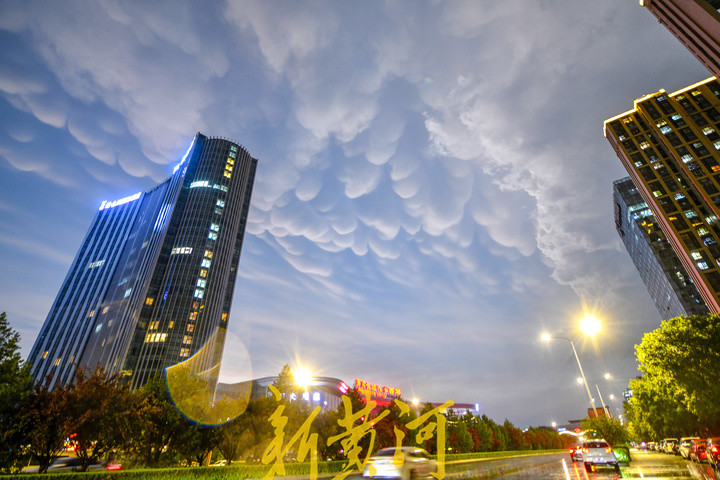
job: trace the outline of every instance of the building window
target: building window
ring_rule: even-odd
[[[211,231],[218,232],[219,230],[219,225],[214,223],[211,223],[210,228]]]
[[[201,262],[201,267],[206,268],[210,268],[211,264],[211,261],[207,259],[203,259]]]
[[[211,259],[213,256],[213,252],[209,250],[205,250],[204,255],[205,258]]]
[[[188,345],[192,344],[192,336],[186,335],[183,338],[183,344]]]
[[[194,293],[194,297],[197,298],[202,299],[204,294],[204,291],[199,289],[196,289]]]
[[[42,355],[42,359],[46,359],[48,355],[49,351],[45,350],[47,351],[44,351]]]
[[[148,333],[145,338],[144,343],[160,343],[165,342],[167,337],[167,333]]]
[[[221,199],[218,199],[216,202],[216,206],[221,207],[221,208],[225,206],[225,201]]]
[[[88,318],[92,318],[94,315],[95,311],[94,309],[90,311],[88,315]]]
[[[222,313],[221,318],[222,321],[227,321],[228,315],[227,313]]]
[[[55,366],[59,366],[59,365],[61,361],[61,357],[59,357],[55,360],[54,365]]]
[[[209,272],[205,269],[201,269],[200,272],[200,277],[205,278],[207,277],[207,272]]]
[[[190,352],[191,351],[187,348],[181,348],[180,353],[179,352],[180,357],[188,357]]]
[[[148,330],[155,330],[157,329],[159,325],[159,321],[153,321],[149,323]]]
[[[198,312],[191,312],[189,316],[189,319],[192,321],[197,320]]]
[[[193,332],[194,330],[194,324],[188,324],[186,329],[188,333],[189,332]]]
[[[200,279],[198,279],[197,282],[196,286],[201,288],[205,288],[206,284],[206,280]]]
[[[172,329],[174,326],[174,321],[172,320],[170,321],[169,321],[168,325],[168,329]]]
[[[208,238],[211,240],[217,240],[217,233],[213,232],[209,232],[208,234]]]
[[[145,303],[145,305],[152,306],[154,302],[154,298],[152,297],[147,297]]]

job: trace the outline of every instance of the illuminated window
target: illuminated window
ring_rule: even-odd
[[[203,259],[201,262],[201,267],[208,268],[210,268],[211,264],[211,261],[207,259]]]
[[[222,313],[221,319],[222,321],[226,321],[227,320],[228,314],[226,313]]]
[[[691,252],[691,255],[693,259],[698,260],[702,259],[702,257],[701,253],[697,252]]]
[[[698,268],[702,270],[706,270],[709,268],[707,263],[705,262],[698,262],[697,264]]]
[[[206,280],[200,279],[198,279],[197,282],[196,286],[201,288],[205,288],[206,284]]]
[[[213,252],[209,250],[205,250],[204,255],[204,257],[211,259],[213,256]]]
[[[224,207],[225,205],[225,201],[220,199],[219,198],[216,202],[216,206],[220,207]]]
[[[685,215],[688,219],[698,217],[698,214],[693,210],[686,210],[684,213]]]
[[[90,311],[88,315],[89,318],[92,318],[94,315],[95,311],[94,309]]]
[[[235,152],[237,152],[237,146],[233,145],[230,146],[230,151]]]
[[[186,329],[188,333],[189,332],[193,332],[194,330],[194,324],[188,324]]]
[[[214,211],[215,214],[221,215],[223,212],[222,208],[216,207]]]
[[[109,306],[105,306],[102,311],[102,314],[106,314],[108,312],[109,308]]]
[[[190,353],[190,350],[187,348],[181,348],[179,355],[182,357],[188,357]]]
[[[198,315],[198,312],[191,312],[189,318],[191,320],[196,320]]]
[[[168,329],[172,329],[174,326],[174,321],[172,320],[170,321],[169,321],[168,325]]]
[[[197,298],[202,299],[204,294],[204,291],[199,289],[196,289],[194,293],[194,297]]]
[[[149,323],[148,330],[155,330],[157,329],[159,325],[159,321],[153,321]]]
[[[197,300],[195,300],[192,305],[193,309],[198,309],[200,306],[200,302]]]
[[[186,335],[183,337],[183,341],[182,343],[186,345],[192,344],[192,336]]]
[[[152,306],[154,302],[154,298],[152,297],[147,297],[145,303],[145,305]]]
[[[167,333],[148,333],[145,338],[144,343],[158,343],[165,342],[167,337]]]
[[[219,225],[214,223],[211,223],[210,228],[211,231],[218,232],[219,230]]]
[[[207,277],[207,272],[209,271],[205,269],[201,269],[200,272],[200,277],[205,278]]]
[[[59,366],[60,362],[61,362],[61,358],[59,357],[55,360],[54,365],[55,366]]]
[[[43,356],[42,354],[42,359],[46,359],[48,355],[49,351],[44,351]]]
[[[707,229],[703,227],[702,228],[698,228],[697,233],[701,236],[708,235],[709,233],[708,229]]]
[[[208,234],[208,238],[211,240],[217,240],[217,233],[213,232],[209,232]]]
[[[231,178],[231,173],[230,173],[226,171],[224,174],[224,178],[225,177],[229,179]]]

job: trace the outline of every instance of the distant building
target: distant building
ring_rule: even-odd
[[[704,314],[709,312],[701,297],[661,229],[657,224],[652,213],[630,178],[630,176],[614,182],[613,191],[616,229],[642,279],[662,318],[667,319],[682,315]]]
[[[711,313],[720,313],[720,197],[720,85],[715,78],[711,78],[668,95],[664,90],[637,99],[633,109],[605,121],[605,135],[628,172],[643,199],[653,212],[656,222],[671,245]]]
[[[720,77],[720,0],[640,0],[640,4],[646,8],[710,71],[714,75]]]
[[[217,379],[257,163],[239,144],[220,138],[209,138],[198,133],[169,178],[152,189],[119,200],[102,203],[74,260],[28,358],[36,382],[48,380],[48,387],[72,383],[77,365],[93,368],[100,366],[110,373],[122,373],[133,387],[138,387],[167,367],[186,360],[213,339],[196,360],[196,372],[211,380]]]
[[[340,379],[329,377],[313,377],[303,392],[290,398],[291,401],[302,401],[307,402],[314,406],[320,406],[323,411],[336,411],[342,402],[342,396],[349,391],[348,385]],[[235,392],[246,392],[248,384],[250,385],[250,399],[272,397],[273,394],[269,387],[278,381],[278,376],[270,376],[233,384],[217,383],[216,396],[225,396],[229,398],[235,396]]]

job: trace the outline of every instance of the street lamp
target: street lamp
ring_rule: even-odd
[[[597,382],[595,384],[597,392],[598,392],[601,402],[602,405],[606,415],[608,418],[612,418],[611,413],[610,415],[609,409],[605,404]],[[606,380],[606,381],[611,379],[612,375],[609,373],[605,373],[602,378]],[[612,396],[611,394],[611,398],[612,400]]]
[[[588,315],[581,320],[580,325],[580,330],[574,333],[571,338],[559,336],[554,336],[548,333],[544,333],[541,335],[541,339],[546,342],[553,340],[564,340],[570,343],[574,354],[582,377],[582,381],[585,385],[589,400],[596,418],[597,416],[597,410],[595,407],[585,375],[575,347],[574,342],[576,335],[581,332],[588,336],[592,336],[598,333],[601,329],[601,325],[599,321],[596,317]]]

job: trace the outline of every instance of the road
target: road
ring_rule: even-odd
[[[613,469],[600,469],[594,473],[587,473],[581,463],[572,463],[568,454],[553,454],[534,457],[521,457],[466,465],[459,471],[457,465],[448,465],[446,478],[454,480],[475,479],[528,480],[532,479],[567,480],[623,479],[627,478],[636,479],[668,480],[675,479],[720,480],[720,475],[716,474],[708,464],[697,464],[684,460],[680,457],[654,452],[632,451],[632,462],[628,465],[621,465],[621,471],[618,475]]]

